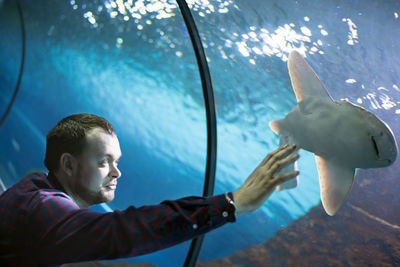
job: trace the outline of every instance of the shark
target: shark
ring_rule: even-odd
[[[365,108],[346,100],[334,101],[314,71],[304,58],[296,51],[292,51],[289,56],[288,63],[288,68],[292,86],[298,103],[283,119],[269,122],[270,129],[280,136],[280,144],[296,144],[296,154],[299,149],[303,149],[315,154],[316,163],[319,179],[321,202],[327,214],[332,216],[336,214],[344,202],[352,186],[357,168],[367,169],[372,168],[380,168],[390,166],[396,160],[398,148],[393,132],[387,124]],[[278,186],[277,191],[297,187],[299,177],[296,177]],[[296,162],[284,168],[281,172],[291,171],[298,168]]]

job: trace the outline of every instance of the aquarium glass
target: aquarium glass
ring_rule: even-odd
[[[4,116],[17,88],[19,92],[0,131],[0,177],[7,188],[32,171],[46,171],[43,163],[46,133],[63,117],[76,113],[95,113],[108,119],[116,128],[123,156],[120,162],[121,176],[114,201],[93,208],[105,212],[135,206],[157,204],[164,200],[190,196],[200,196],[203,191],[207,152],[207,126],[202,84],[194,51],[185,22],[176,1],[70,0],[59,1],[41,0],[19,0],[25,24],[20,19],[16,1],[0,0],[0,116]],[[296,49],[309,62],[333,99],[350,101],[373,113],[389,126],[397,139],[399,135],[400,95],[400,1],[335,1],[187,0],[197,26],[211,73],[217,112],[217,168],[214,195],[236,190],[267,155],[279,146],[279,137],[269,128],[269,122],[285,117],[297,104],[288,73],[287,64],[289,53]],[[321,207],[317,167],[313,153],[301,150],[298,165],[300,177],[298,188],[273,193],[266,203],[255,212],[239,217],[235,223],[226,225],[206,235],[199,256],[199,266],[292,266],[296,264],[354,265],[371,263],[372,258],[379,265],[400,263],[400,215],[399,183],[397,179],[398,161],[388,168],[357,170],[354,185],[344,205],[334,217],[328,216]],[[113,261],[131,263],[145,262],[159,266],[182,266],[190,245],[190,241],[149,255]],[[24,66],[21,84],[17,87],[22,62]],[[24,31],[26,40],[25,58],[22,55]]]

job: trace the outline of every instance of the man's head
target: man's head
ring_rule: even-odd
[[[110,201],[114,198],[114,193],[117,181],[121,174],[117,167],[118,161],[121,156],[121,152],[118,140],[113,127],[107,120],[98,116],[90,114],[76,114],[63,119],[48,133],[47,138],[45,164],[48,169],[55,174],[64,187],[68,194],[82,207]]]

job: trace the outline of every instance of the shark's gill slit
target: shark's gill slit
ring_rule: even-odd
[[[375,140],[374,136],[371,136],[371,138],[375,151],[378,158],[380,158],[380,155],[378,147]]]

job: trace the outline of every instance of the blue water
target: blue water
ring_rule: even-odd
[[[8,187],[30,170],[44,169],[43,160],[46,132],[61,118],[72,113],[85,112],[95,113],[108,118],[117,130],[123,154],[120,165],[123,173],[115,200],[108,204],[111,209],[123,209],[131,205],[146,205],[190,195],[202,195],[206,153],[206,123],[201,84],[193,51],[185,26],[175,3],[169,0],[163,10],[157,1],[145,1],[145,7],[134,6],[124,9],[113,1],[34,1],[21,1],[25,14],[27,38],[26,66],[19,95],[5,125],[0,130],[0,176]],[[268,127],[268,122],[285,116],[296,103],[290,84],[286,65],[287,55],[294,47],[301,51],[316,71],[334,99],[346,98],[369,109],[393,127],[400,112],[398,107],[400,95],[399,64],[400,4],[396,1],[327,1],[276,1],[189,1],[206,50],[214,86],[218,117],[218,155],[215,194],[236,190],[263,158],[278,146],[279,140]],[[319,188],[313,155],[303,151],[299,163],[301,178],[299,188],[273,194],[261,209],[207,235],[199,260],[209,260],[231,254],[235,251],[262,242],[319,203]],[[0,33],[10,41],[0,41],[0,99],[7,104],[15,86],[20,60],[19,21],[9,11],[0,26]],[[189,246],[189,242],[145,257],[129,259],[130,262],[144,261],[166,266],[181,266]],[[15,12],[15,7],[5,2],[3,8]]]

